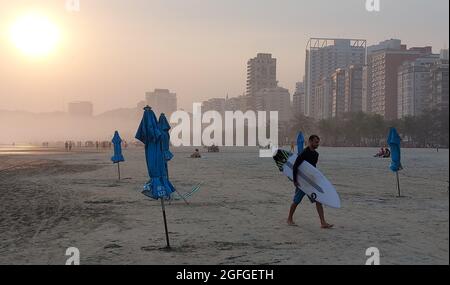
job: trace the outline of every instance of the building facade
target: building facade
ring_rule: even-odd
[[[425,56],[431,54],[431,47],[415,48],[407,49],[406,45],[401,45],[399,49],[391,49],[391,47],[382,49],[378,49],[368,55],[368,65],[370,76],[368,79],[368,88],[370,92],[370,112],[381,115],[387,120],[395,120],[398,116],[398,71],[400,66],[405,62],[414,60],[422,56]]]
[[[363,86],[363,66],[352,65],[346,69],[345,80],[345,93],[344,112],[351,113],[362,112],[363,108],[362,102]]]
[[[346,75],[345,69],[337,69],[331,76],[331,118],[338,118],[342,117],[345,112],[345,73]]]
[[[431,66],[439,60],[439,55],[429,55],[431,56],[415,59],[417,60],[406,62],[400,66],[398,73],[398,118],[401,119],[410,116],[418,116],[431,107],[431,70]]]
[[[377,52],[385,50],[401,50],[403,46],[402,45],[401,40],[397,39],[391,39],[389,40],[383,41],[375,45],[369,46],[367,49],[367,62],[363,69],[363,99],[362,97],[363,105],[363,112],[372,113],[372,64],[370,63],[371,59],[371,55]]]
[[[351,65],[358,65],[363,66],[366,62],[366,40],[344,39],[335,39],[311,38],[308,43],[306,52],[305,69],[305,87],[306,91],[305,102],[305,113],[310,116],[316,108],[314,106],[316,99],[314,101],[315,89],[317,85],[323,78],[328,77],[338,69],[341,68],[346,68]]]
[[[371,91],[369,82],[369,78],[371,78],[371,76],[370,69],[368,65],[364,65],[362,71],[362,111],[365,113],[371,113]]]
[[[314,104],[315,109],[311,117],[315,118],[316,120],[320,120],[329,119],[332,115],[332,81],[331,77],[325,77],[316,85],[314,97],[313,97],[315,101]]]
[[[224,114],[226,110],[226,99],[224,98],[213,98],[206,101],[202,102],[202,112],[212,111],[216,111],[220,113],[220,114]]]
[[[259,53],[256,57],[249,60],[247,64],[247,83],[246,94],[249,98],[248,103],[250,109],[254,109],[256,106],[256,101],[255,97],[256,93],[262,89],[267,88],[273,88],[277,87],[277,60],[270,54]]]
[[[269,119],[269,111],[278,111],[278,118],[279,122],[289,122],[292,118],[291,105],[290,94],[288,90],[279,86],[274,88],[266,88],[261,90],[256,93],[256,111],[267,111],[267,119]]]
[[[164,113],[168,117],[170,117],[172,113],[177,110],[177,97],[176,93],[172,93],[167,89],[156,89],[152,92],[146,92],[146,102],[153,110],[157,115]]]
[[[293,101],[292,106],[294,115],[295,114],[299,114],[304,115],[305,113],[305,91],[304,84],[303,82],[299,82],[297,83],[296,84],[296,90],[294,94],[293,95]]]
[[[448,55],[446,60],[445,57],[431,66],[430,75],[431,79],[430,90],[431,97],[429,109],[432,110],[449,110],[449,62]]]
[[[247,96],[244,95],[236,97],[228,98],[227,99],[225,105],[225,110],[227,111],[231,111],[235,112],[236,111],[240,111],[244,112],[247,111],[247,100],[248,100]]]

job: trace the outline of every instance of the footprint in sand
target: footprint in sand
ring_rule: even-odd
[[[104,247],[104,249],[115,249],[122,248],[122,246],[112,243],[114,244],[109,244]]]

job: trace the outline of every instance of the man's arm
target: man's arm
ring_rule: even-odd
[[[298,183],[297,178],[299,165],[300,166],[305,160],[303,153],[299,156],[298,156],[294,164],[293,169],[293,180],[296,187],[297,187]]]

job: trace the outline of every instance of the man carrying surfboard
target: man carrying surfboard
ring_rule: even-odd
[[[306,161],[316,168],[319,156],[319,153],[315,150],[317,150],[320,144],[320,138],[316,135],[311,135],[308,142],[308,147],[304,149],[302,153],[297,158],[293,167],[293,176],[294,184],[296,188],[295,194],[292,205],[291,205],[287,222],[290,225],[295,225],[293,220],[293,216],[298,206],[301,202],[306,194],[301,190],[301,186],[297,180],[297,176],[299,167],[304,161]],[[324,214],[323,205],[308,196],[311,202],[316,204],[316,208],[320,219],[322,229],[329,229],[333,227],[333,225],[327,223],[325,219]]]

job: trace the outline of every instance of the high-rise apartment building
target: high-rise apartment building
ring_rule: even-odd
[[[250,59],[247,64],[247,83],[246,96],[250,97],[248,103],[250,108],[253,109],[256,107],[256,103],[255,94],[262,89],[267,88],[273,88],[277,87],[277,60],[270,54],[259,53],[256,58]]]
[[[376,45],[377,49],[368,48],[374,51],[368,54],[368,66],[366,71],[368,71],[367,80],[368,87],[367,88],[369,95],[365,94],[364,97],[368,98],[370,106],[370,112],[381,115],[387,120],[393,120],[398,118],[398,71],[400,66],[407,61],[412,61],[420,57],[431,54],[431,47],[424,47],[407,49],[406,45],[398,45],[398,40],[394,40],[393,44],[387,45]]]
[[[308,43],[306,52],[305,71],[305,87],[306,91],[305,102],[305,109],[307,116],[312,116],[315,109],[314,105],[316,101],[313,97],[316,95],[315,89],[318,83],[324,78],[328,77],[338,69],[341,68],[346,68],[352,65],[365,65],[366,61],[366,40],[348,39],[338,39],[316,38],[311,38]]]
[[[224,114],[226,110],[226,99],[224,98],[212,98],[202,103],[202,112],[212,111],[216,111],[220,113],[220,114]]]
[[[172,93],[167,89],[156,89],[152,92],[146,92],[146,102],[153,110],[157,115],[164,113],[168,117],[170,117],[172,113],[177,110],[177,98],[176,93]]]
[[[332,88],[331,76],[323,78],[317,85],[316,84],[315,93],[313,97],[315,101],[314,104],[315,109],[311,117],[315,118],[316,120],[320,120],[329,119],[332,114],[331,107],[332,109],[332,91],[331,86]]]
[[[299,114],[304,115],[305,113],[305,91],[304,84],[303,82],[299,82],[297,83],[296,84],[296,90],[294,94],[293,95],[293,111],[295,114]]]
[[[398,118],[401,119],[410,116],[418,116],[431,107],[431,78],[432,76],[431,67],[439,61],[439,55],[430,55],[430,56],[419,58],[413,61],[409,61],[400,66],[398,73]]]
[[[345,75],[346,73],[344,69],[337,69],[331,76],[331,113],[331,117],[338,118],[342,117],[345,112]]]
[[[345,101],[344,106],[345,104],[344,112],[348,113],[350,112],[354,113],[363,111],[362,105],[363,83],[363,66],[352,65],[346,69],[345,80]]]
[[[445,57],[431,66],[431,78],[430,91],[431,97],[429,109],[432,110],[449,110],[449,61],[447,56],[445,60]]]
[[[256,111],[264,111],[268,112],[266,117],[269,118],[269,111],[278,111],[278,120],[281,122],[289,122],[292,118],[291,105],[290,94],[288,90],[279,86],[274,88],[265,88],[261,90],[256,93]]]

